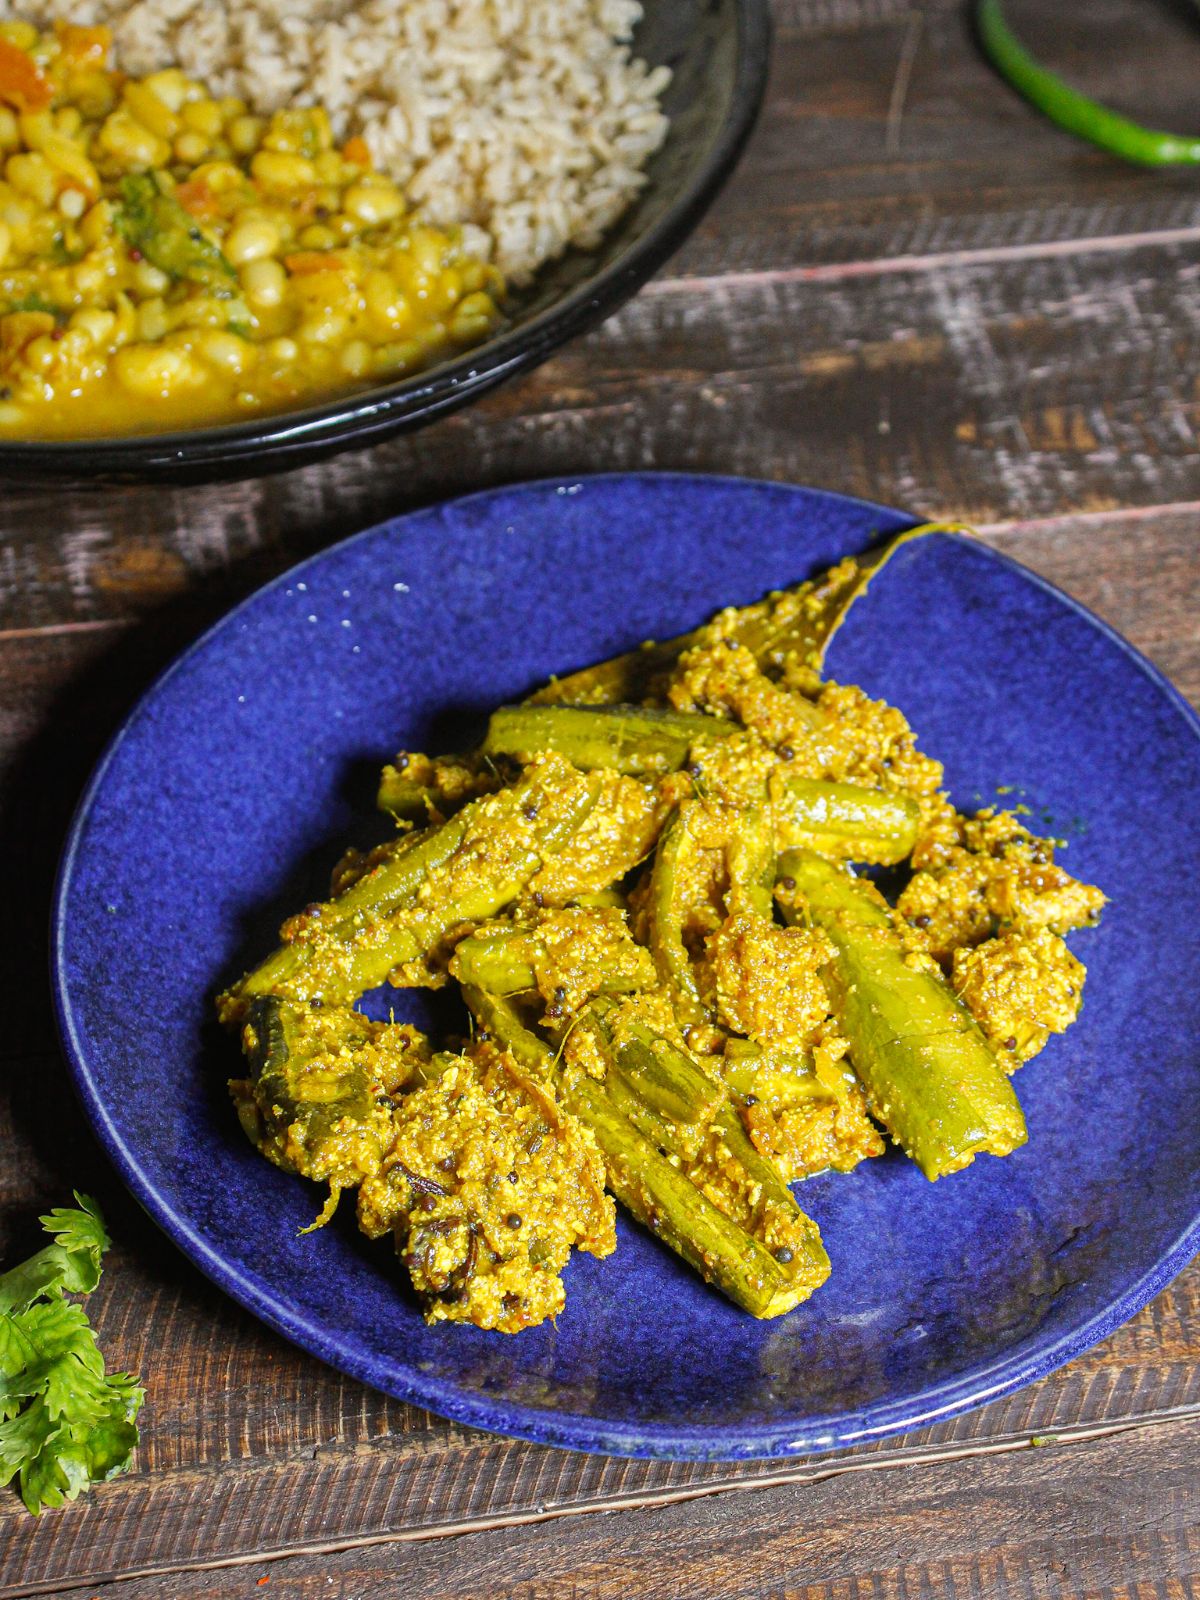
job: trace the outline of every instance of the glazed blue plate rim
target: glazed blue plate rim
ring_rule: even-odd
[[[331,555],[436,509],[476,507],[516,491],[565,492],[582,483],[591,488],[632,482],[665,483],[811,494],[885,520],[893,528],[917,525],[919,518],[862,498],[788,483],[723,474],[618,472],[540,478],[482,490],[394,517],[326,547],[263,584],[218,619],[155,678],[113,735],[80,797],[60,857],[51,910],[51,978],[56,1019],[75,1092],[101,1144],[139,1205],[210,1280],[283,1337],[348,1375],[460,1424],[561,1448],[639,1458],[726,1460],[782,1458],[845,1448],[945,1419],[997,1399],[1044,1377],[1101,1341],[1140,1310],[1200,1252],[1200,1212],[1127,1289],[1064,1335],[898,1398],[882,1399],[853,1410],[830,1411],[785,1428],[779,1422],[718,1427],[643,1422],[633,1425],[463,1390],[409,1367],[405,1381],[396,1382],[395,1364],[338,1339],[337,1332],[300,1314],[285,1298],[266,1291],[256,1279],[239,1271],[180,1214],[145,1174],[109,1114],[76,1031],[63,951],[66,906],[76,859],[92,806],[124,741],[177,673],[263,594],[294,582]],[[1167,676],[1111,626],[1076,599],[1007,556],[959,533],[946,534],[1050,595],[1104,636],[1168,700],[1200,743],[1200,717]]]

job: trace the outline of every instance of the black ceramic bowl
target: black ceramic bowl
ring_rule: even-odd
[[[543,360],[558,346],[611,314],[655,272],[694,228],[732,168],[755,121],[765,88],[770,38],[769,0],[645,0],[645,14],[636,34],[635,51],[652,65],[669,64],[674,76],[663,101],[672,123],[663,146],[647,165],[649,184],[594,252],[573,251],[547,268],[509,305],[510,319],[497,336],[461,356],[395,383],[350,393],[315,407],[185,432],[66,442],[0,442],[0,476],[115,480],[166,478],[176,481],[252,475],[285,468],[425,425]]]

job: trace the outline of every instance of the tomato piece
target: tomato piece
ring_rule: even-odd
[[[201,218],[212,218],[220,215],[220,200],[203,178],[192,178],[176,186],[173,197],[190,215]]]
[[[333,251],[301,251],[284,256],[284,265],[293,276],[307,276],[322,272],[343,272],[350,263],[343,254]]]
[[[53,87],[28,52],[0,37],[0,99],[22,113],[40,110],[49,105],[53,97]]]

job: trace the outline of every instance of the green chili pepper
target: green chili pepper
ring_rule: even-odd
[[[1021,94],[1060,127],[1128,161],[1147,166],[1200,165],[1200,139],[1144,127],[1081,94],[1038,63],[1015,37],[1004,17],[1000,0],[980,0],[977,11],[977,25],[983,48],[998,71]]]

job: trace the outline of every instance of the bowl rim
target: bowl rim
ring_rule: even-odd
[[[379,387],[326,400],[317,405],[192,430],[51,440],[0,440],[0,473],[41,471],[57,477],[76,471],[86,475],[214,466],[255,456],[297,458],[351,444],[364,445],[400,429],[430,422],[546,359],[555,348],[604,319],[632,297],[679,247],[710,206],[737,161],[757,121],[765,97],[772,33],[771,0],[733,0],[736,26],[734,76],[727,114],[700,166],[669,206],[616,260],[523,323],[438,366]]]
[[[1194,1216],[1123,1291],[1050,1341],[994,1356],[981,1366],[927,1385],[916,1393],[788,1421],[755,1421],[727,1427],[676,1419],[659,1422],[613,1420],[465,1390],[411,1369],[402,1384],[385,1374],[375,1351],[364,1354],[329,1337],[328,1329],[233,1265],[147,1178],[94,1087],[88,1056],[76,1027],[64,949],[68,895],[94,800],[126,738],[170,680],[265,592],[284,586],[333,551],[379,536],[382,529],[435,508],[423,506],[380,521],[312,554],[265,581],[224,613],[158,673],[131,707],[98,759],[77,803],[59,858],[49,920],[49,964],[55,1019],[74,1093],[97,1140],[133,1197],[170,1239],[211,1282],[287,1340],[340,1372],[454,1422],[557,1448],[633,1458],[707,1461],[780,1460],[846,1449],[953,1418],[1043,1379],[1112,1334],[1173,1280],[1200,1249],[1200,1214]],[[556,475],[497,485],[437,502],[462,509],[514,491],[539,492],[634,481],[669,488],[678,483],[728,489],[767,489],[839,502],[878,517],[893,532],[922,521],[913,513],[827,488],[735,475],[682,470]],[[1088,606],[1012,557],[960,532],[939,535],[982,554],[988,562],[1052,597],[1095,630],[1155,687],[1200,742],[1200,714],[1156,664]]]

